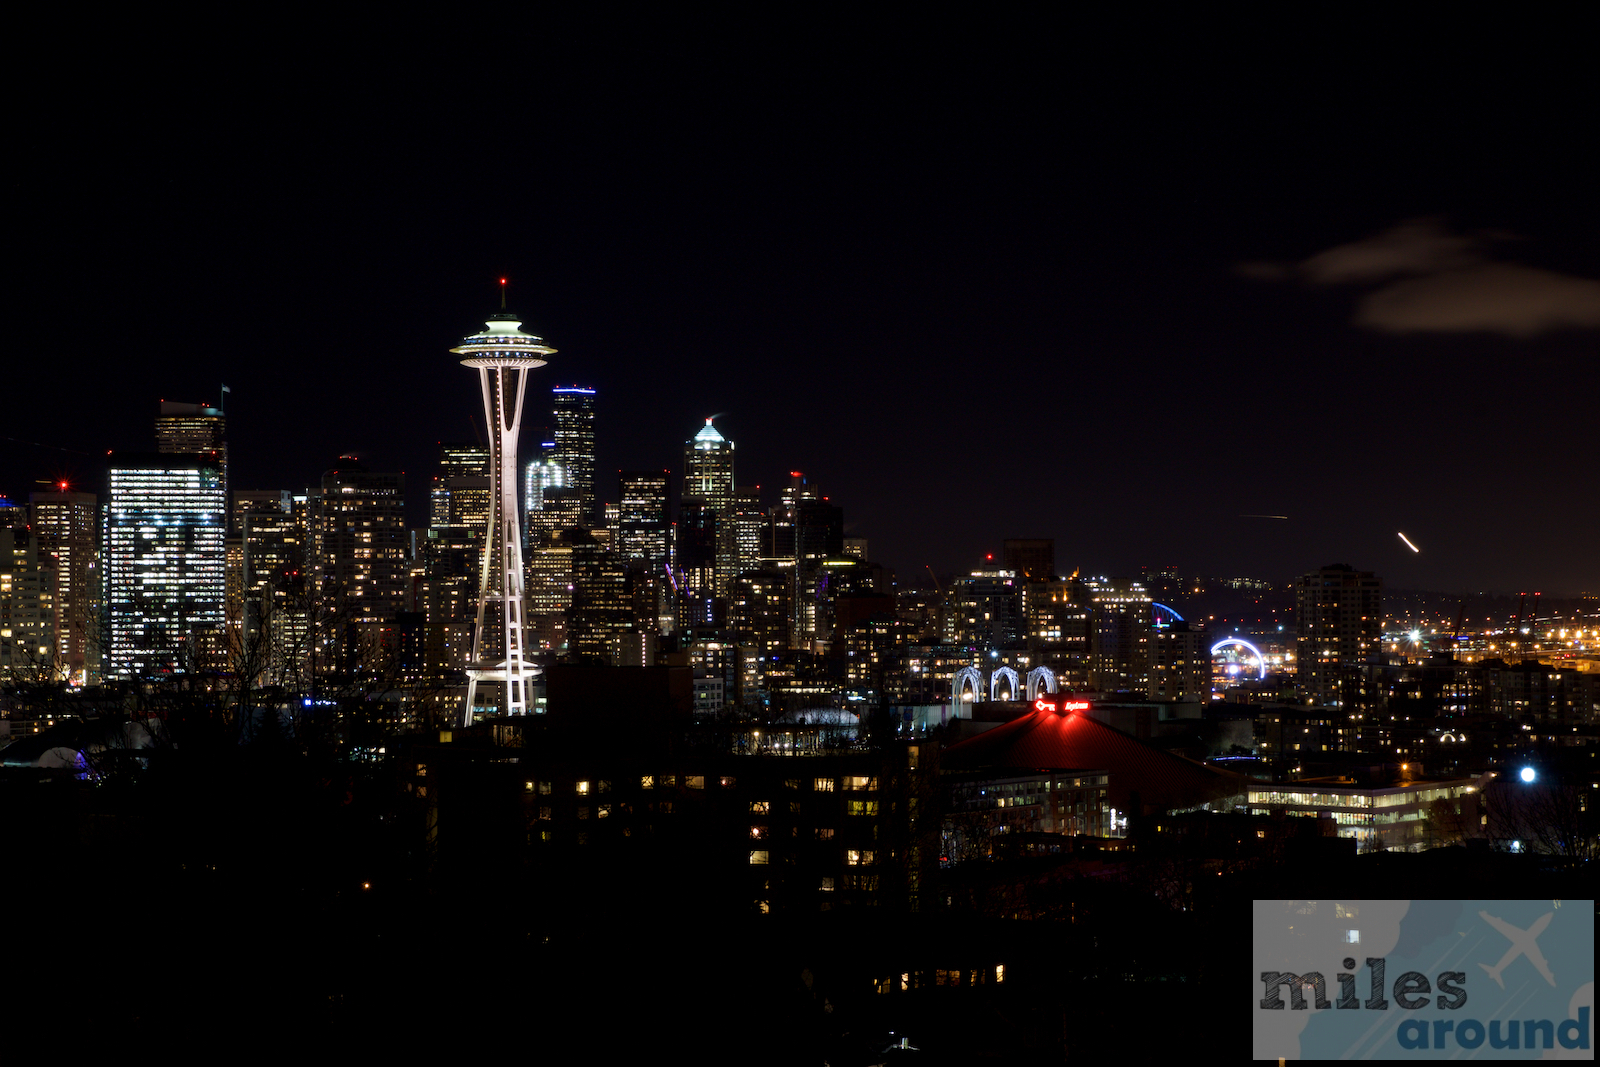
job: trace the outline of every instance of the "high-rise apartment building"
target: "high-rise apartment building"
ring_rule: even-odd
[[[769,509],[762,547],[762,564],[790,577],[792,613],[791,648],[808,648],[819,638],[818,583],[825,560],[844,556],[842,509],[830,503],[801,471],[790,471],[791,481],[782,491],[780,503]]]
[[[1382,625],[1381,580],[1371,572],[1361,572],[1346,564],[1334,564],[1301,576],[1296,582],[1297,647],[1296,652],[1297,690],[1312,704],[1338,707],[1356,703],[1364,663],[1380,646]]]
[[[226,501],[220,456],[212,451],[199,454],[118,454],[112,457],[105,532],[106,596],[110,630],[107,675],[126,679],[158,676],[221,664],[226,583],[225,554]]]
[[[568,613],[568,642],[571,658],[582,662],[609,663],[616,638],[635,628],[635,615],[628,589],[626,564],[591,532],[575,529],[570,531],[572,582],[571,601]]]
[[[303,507],[297,514],[292,494],[286,490],[235,491],[233,495],[233,528],[241,548],[239,587],[240,606],[237,616],[230,614],[230,625],[238,624],[241,646],[251,660],[249,665],[264,683],[299,689],[307,682],[311,613],[308,601],[308,534]]]
[[[404,517],[404,474],[371,472],[350,457],[341,457],[340,466],[325,472],[312,506],[311,520],[314,543],[316,602],[312,620],[318,671],[347,672],[364,666],[375,668],[378,631],[406,607],[409,578],[407,538]]]
[[[583,523],[595,522],[595,389],[571,386],[554,388],[552,392],[553,412],[553,459],[561,467],[565,484],[577,492]]]
[[[945,620],[944,641],[990,651],[1017,648],[1025,642],[1021,582],[1012,571],[1001,569],[980,569],[953,580],[950,585]]]
[[[53,555],[46,551],[39,536],[25,524],[21,509],[0,516],[0,680],[57,681],[61,677],[56,650],[57,633],[56,602],[57,572]]]
[[[1124,578],[1091,578],[1084,581],[1092,612],[1091,653],[1091,683],[1095,689],[1108,692],[1146,692],[1149,684],[1150,648],[1152,621],[1152,600],[1141,582]]]
[[[1150,638],[1150,659],[1147,691],[1150,700],[1188,703],[1209,701],[1211,689],[1211,662],[1206,631],[1200,625],[1177,621],[1152,627]]]
[[[99,632],[102,583],[98,529],[98,499],[96,494],[70,491],[67,483],[61,482],[56,491],[30,493],[31,523],[44,551],[55,559],[56,577],[56,627],[55,644],[58,669],[71,684],[82,685],[98,681],[102,649]]]

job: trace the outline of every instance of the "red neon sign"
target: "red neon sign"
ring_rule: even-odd
[[[1040,712],[1056,712],[1069,713],[1075,711],[1087,711],[1090,707],[1090,702],[1068,700],[1059,704],[1039,697],[1034,703],[1035,709]]]

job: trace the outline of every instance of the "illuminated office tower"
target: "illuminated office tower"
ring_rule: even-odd
[[[582,521],[587,524],[595,522],[595,390],[576,386],[554,388],[552,392],[554,433],[553,459],[562,469],[566,487],[577,491]]]
[[[1326,706],[1356,706],[1365,700],[1362,668],[1369,656],[1379,648],[1382,627],[1381,580],[1374,573],[1357,571],[1348,565],[1338,563],[1304,575],[1296,581],[1297,648],[1296,653],[1297,690],[1312,704]]]
[[[704,427],[684,446],[685,477],[682,495],[685,514],[690,511],[692,501],[698,502],[701,513],[699,522],[715,526],[709,534],[714,540],[714,564],[709,591],[717,596],[726,597],[738,568],[738,544],[732,517],[735,500],[734,469],[734,443],[726,439],[714,428],[712,418],[706,418]]]
[[[55,558],[58,587],[55,599],[57,631],[55,645],[58,668],[71,684],[83,686],[99,679],[101,652],[98,630],[100,617],[101,571],[98,531],[98,500],[96,494],[70,491],[66,482],[60,482],[57,491],[30,493],[31,524],[45,551]]]
[[[734,489],[734,443],[724,438],[714,427],[712,418],[707,418],[704,426],[684,447],[685,481],[682,496],[702,499],[715,511],[721,512],[732,504]]]
[[[667,561],[670,535],[668,499],[668,471],[619,471],[620,501],[618,508],[617,549],[623,561],[643,560],[647,571],[654,574],[661,573]]]
[[[225,417],[223,411],[205,405],[163,401],[155,424],[157,452],[165,454],[203,455],[213,458],[217,464],[224,496],[228,490],[228,459],[225,435]]]
[[[490,515],[480,559],[477,614],[471,657],[466,665],[468,682],[462,718],[463,726],[472,724],[479,682],[502,685],[502,696],[495,706],[504,714],[527,714],[533,705],[531,684],[539,670],[527,658],[521,524],[517,494],[517,445],[522,408],[530,371],[547,363],[543,357],[556,351],[536,336],[520,331],[521,320],[504,310],[487,321],[485,330],[469,337],[451,352],[463,356],[462,365],[478,369],[490,450]],[[592,390],[589,394],[589,491],[593,491]]]
[[[123,679],[142,678],[194,670],[216,654],[224,620],[226,499],[219,456],[209,451],[203,454],[119,454],[112,457],[106,523],[106,596],[110,629],[110,658],[104,673]]]
[[[763,553],[763,543],[768,518],[759,501],[759,486],[736,487],[729,518],[735,550],[734,576],[760,567]]]
[[[531,550],[536,544],[532,531],[535,513],[544,509],[546,491],[564,489],[567,485],[565,473],[555,458],[555,445],[553,441],[544,441],[533,450],[534,454],[524,466],[524,490],[523,499],[525,534],[525,550]]]

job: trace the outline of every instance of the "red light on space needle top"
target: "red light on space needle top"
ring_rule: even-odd
[[[63,492],[67,491],[68,487],[68,482],[65,480],[63,480],[58,483],[59,489]]]

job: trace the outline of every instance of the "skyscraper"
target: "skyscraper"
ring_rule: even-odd
[[[667,560],[669,543],[668,471],[619,471],[620,497],[618,517],[617,550],[624,561],[643,560],[647,572],[660,575]]]
[[[1347,564],[1334,564],[1301,576],[1296,582],[1297,647],[1296,652],[1297,689],[1313,704],[1345,707],[1358,702],[1362,665],[1380,643],[1382,626],[1381,579],[1369,572],[1359,572]]]
[[[595,511],[595,389],[576,386],[552,389],[554,433],[554,448],[553,457],[562,469],[566,486],[577,491],[581,516],[583,523],[593,523],[597,518]]]
[[[309,657],[311,611],[306,597],[307,535],[303,507],[297,516],[289,490],[235,491],[233,495],[232,524],[242,552],[237,582],[241,604],[237,620],[230,615],[230,626],[236,625],[247,664],[264,682],[299,689],[307,683],[305,672]]]
[[[533,455],[524,466],[524,497],[525,551],[530,551],[537,546],[534,530],[534,513],[544,510],[546,490],[563,489],[567,486],[565,473],[555,458],[555,442],[545,440],[531,450]]]
[[[219,457],[209,452],[202,454],[118,454],[112,458],[106,532],[110,654],[105,673],[123,678],[138,678],[191,670],[217,652],[224,620],[226,500]]]
[[[68,484],[62,481],[56,491],[30,493],[31,522],[44,550],[56,559],[56,653],[59,671],[74,685],[88,684],[98,679],[101,655],[99,632],[101,578],[98,533],[98,502],[96,494],[69,491]]]
[[[62,677],[54,648],[57,628],[56,598],[57,572],[52,555],[44,547],[38,534],[21,521],[22,511],[9,509],[0,518],[0,678],[9,683],[18,680],[56,682]]]
[[[430,503],[430,525],[436,527],[459,525],[484,526],[488,520],[489,472],[490,455],[487,446],[472,444],[440,443],[440,470],[433,480]]]
[[[391,622],[396,612],[405,609],[408,580],[408,547],[404,517],[404,474],[371,472],[349,457],[341,457],[340,466],[324,472],[314,514],[320,605],[326,617],[357,626]]]
[[[680,535],[687,524],[695,524],[698,534],[714,546],[708,591],[717,596],[726,597],[738,568],[738,540],[732,519],[735,500],[734,467],[734,443],[724,438],[714,427],[712,418],[706,418],[704,427],[684,446],[685,479],[682,493],[684,518],[680,525]]]
[[[211,457],[218,466],[220,483],[226,497],[228,486],[228,461],[224,413],[219,409],[200,404],[162,401],[155,424],[157,452],[164,454],[193,454]]]
[[[1088,578],[1084,582],[1093,611],[1091,638],[1091,681],[1095,689],[1108,692],[1145,692],[1149,686],[1150,636],[1152,624],[1151,598],[1141,583],[1130,578]]]
[[[526,628],[520,516],[517,501],[517,447],[522,407],[530,371],[547,363],[542,357],[555,352],[538,337],[520,331],[520,318],[504,311],[487,319],[485,330],[467,338],[451,352],[465,357],[460,362],[479,371],[490,450],[490,517],[480,560],[479,602],[462,719],[464,726],[472,723],[479,682],[501,683],[502,695],[496,706],[504,714],[527,714],[533,702],[530,686],[537,670],[525,655]],[[593,473],[592,391],[588,391],[588,486],[592,502]],[[582,418],[569,424],[569,439],[577,452],[573,431],[581,438]],[[558,447],[562,440],[558,418]]]

